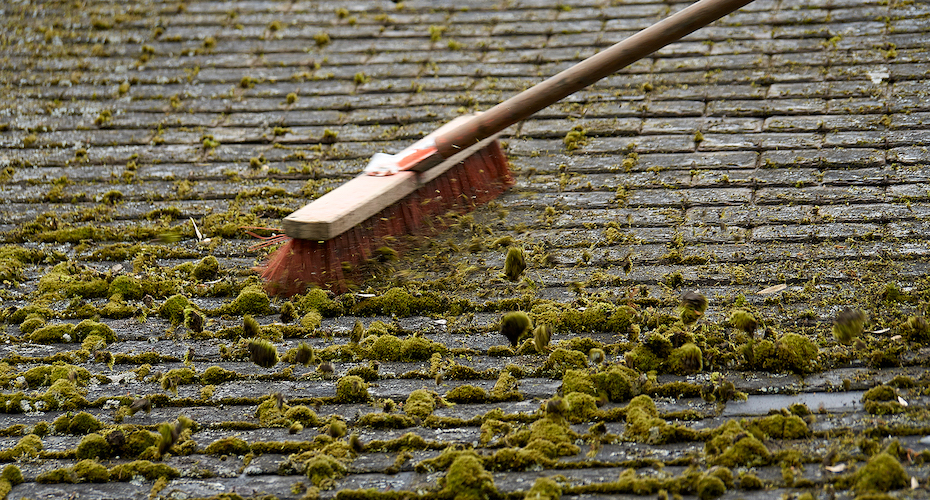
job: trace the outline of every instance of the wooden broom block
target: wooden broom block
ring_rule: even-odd
[[[332,239],[408,196],[423,185],[441,175],[454,166],[497,139],[499,133],[491,137],[481,141],[421,173],[410,171],[401,171],[393,175],[375,176],[363,173],[287,216],[283,221],[284,233],[291,237],[299,239],[321,241]],[[467,121],[473,114],[456,118],[433,132],[413,145],[408,149],[415,149],[427,139],[437,136]]]

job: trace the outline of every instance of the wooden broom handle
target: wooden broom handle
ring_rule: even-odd
[[[437,137],[436,144],[439,153],[442,157],[447,158],[477,142],[501,131],[507,127],[627,66],[673,42],[748,4],[753,0],[700,0],[681,11],[604,50],[478,115],[459,126]]]

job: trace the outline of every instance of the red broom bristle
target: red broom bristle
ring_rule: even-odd
[[[342,292],[354,281],[363,277],[359,268],[372,259],[376,249],[386,246],[396,247],[397,243],[390,245],[386,242],[387,238],[413,234],[426,234],[442,229],[442,224],[438,219],[449,211],[469,211],[496,198],[514,184],[506,159],[498,141],[493,142],[431,181],[403,200],[383,210],[345,233],[326,241],[291,239],[271,255],[261,270],[268,292],[280,296],[290,296],[305,292],[309,287],[317,286]]]

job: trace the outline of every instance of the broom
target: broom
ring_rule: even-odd
[[[261,272],[270,293],[291,296],[315,285],[345,290],[358,265],[389,252],[379,248],[396,236],[430,230],[431,218],[455,209],[468,210],[503,193],[513,182],[497,137],[505,128],[578,91],[751,2],[747,0],[701,0],[696,3],[480,114],[459,117],[395,155],[376,154],[363,173],[286,217],[283,222],[284,232],[290,239],[271,256]]]

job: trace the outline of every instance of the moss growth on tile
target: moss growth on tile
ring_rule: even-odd
[[[855,482],[854,489],[859,492],[878,491],[882,492],[904,488],[909,482],[909,476],[899,461],[893,456],[885,451],[874,456],[860,469],[855,474]]]
[[[435,397],[433,393],[424,389],[418,389],[411,392],[404,405],[404,412],[412,417],[423,419],[431,415],[435,408]]]
[[[249,444],[243,440],[235,437],[224,437],[214,441],[203,450],[203,453],[211,455],[245,455],[251,451]]]
[[[492,475],[485,469],[481,460],[473,453],[461,453],[452,463],[442,481],[442,494],[453,495],[459,500],[486,500],[489,496],[497,494]]]
[[[461,403],[472,404],[483,403],[489,400],[489,395],[487,391],[482,388],[473,385],[465,384],[454,388],[447,392],[444,399],[454,403]]]
[[[110,479],[116,481],[129,481],[136,476],[141,476],[150,481],[156,480],[162,477],[172,479],[180,476],[180,471],[165,464],[156,464],[146,460],[137,460],[129,463],[116,465],[110,469]]]
[[[337,381],[336,388],[336,393],[335,400],[342,403],[361,402],[365,402],[369,400],[368,387],[367,383],[360,377],[356,376],[344,376]]]

